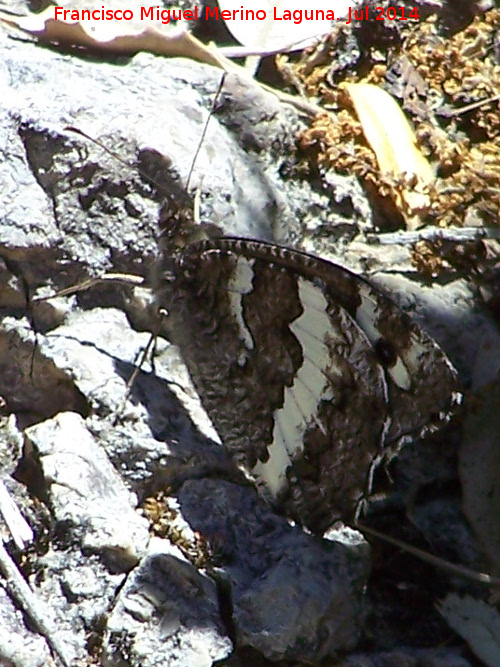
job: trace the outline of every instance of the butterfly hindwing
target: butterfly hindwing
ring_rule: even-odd
[[[164,256],[164,270],[159,282],[159,301],[168,310],[169,335],[181,350],[203,404],[227,448],[257,484],[262,494],[312,530],[320,530],[337,518],[351,519],[361,497],[366,490],[373,462],[381,458],[386,444],[408,434],[420,431],[438,414],[450,413],[456,374],[438,346],[369,283],[336,264],[271,244],[242,239],[222,238],[195,242]],[[428,380],[435,389],[433,401],[425,400],[425,384]]]

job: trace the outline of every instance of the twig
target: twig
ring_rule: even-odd
[[[438,110],[438,114],[445,117],[452,117],[463,114],[485,105],[489,103],[494,102],[500,99],[500,94],[493,95],[494,96],[480,100],[462,107],[455,109],[448,110],[440,112]]]
[[[289,42],[288,44],[273,48],[267,48],[255,46],[222,46],[217,47],[217,52],[227,58],[245,58],[251,56],[258,56],[261,58],[267,57],[278,54],[294,51],[301,50],[311,45],[311,40],[303,40],[300,42]]]
[[[69,287],[47,296],[34,298],[31,302],[46,301],[58,297],[71,295],[91,288],[102,283],[111,282],[116,282],[129,285],[140,286],[144,285],[145,281],[143,277],[131,274],[113,273],[108,273],[96,278],[87,280],[77,285]]]
[[[15,502],[11,497],[3,481],[0,479],[0,512],[11,535],[17,548],[23,550],[27,544],[33,540],[33,533],[29,525],[24,518]]]
[[[25,613],[29,616],[36,626],[41,635],[43,635],[54,654],[58,657],[64,667],[70,667],[72,661],[66,648],[59,640],[56,636],[54,630],[54,620],[47,617],[47,607],[46,603],[42,603],[29,586],[19,571],[5,548],[3,541],[0,538],[0,569],[6,579],[5,586],[10,595],[15,599]]]
[[[458,227],[440,228],[432,226],[415,231],[401,231],[381,234],[369,233],[366,236],[368,241],[385,245],[407,245],[415,243],[422,240],[428,240],[432,241],[440,239],[457,243],[481,239],[485,238],[492,239],[500,238],[500,228],[484,227],[466,227],[462,228]]]
[[[304,98],[291,95],[287,93],[276,89],[268,85],[258,81],[248,74],[244,68],[239,66],[221,54],[217,50],[218,62],[218,66],[228,74],[232,73],[238,75],[248,83],[257,86],[274,95],[282,102],[293,106],[300,111],[304,113],[309,117],[314,117],[319,114],[325,112],[324,108]]]
[[[384,534],[363,524],[357,523],[356,528],[403,550],[432,565],[453,575],[457,575],[479,583],[497,587],[500,587],[500,578],[484,573],[478,572],[462,566],[454,564],[442,558],[433,555],[418,548],[397,539]]]

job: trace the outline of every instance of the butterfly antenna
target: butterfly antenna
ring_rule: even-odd
[[[185,186],[185,192],[188,193],[190,183],[199,154],[207,132],[210,120],[215,110],[217,102],[224,85],[225,79],[225,72],[223,72],[208,115],[203,128],[199,143],[192,161]],[[127,400],[133,385],[152,348],[158,334],[158,330],[151,333],[149,341],[144,349],[139,362],[135,366],[134,370],[127,383],[127,387],[128,391],[124,401]],[[199,190],[197,189],[194,199],[194,215],[195,219],[199,218]],[[117,414],[121,414],[121,409]]]
[[[203,128],[199,143],[192,161],[186,182],[185,191],[187,194],[197,160],[208,129],[209,122],[214,112],[225,81],[225,72],[223,72],[209,112]],[[124,405],[130,394],[134,383],[154,344],[158,331],[153,331],[150,336],[149,340],[141,354],[139,362],[135,364],[134,370],[127,383],[127,391],[121,407],[117,412],[117,418],[123,411]],[[95,284],[108,280],[117,280],[123,282],[133,282],[133,276],[125,276],[118,274],[107,274],[100,278],[88,281],[75,287],[64,290],[53,296],[58,296],[70,294],[87,289]],[[99,140],[92,137],[80,129],[73,126],[65,126],[65,130],[79,135],[90,141],[98,146],[105,152],[123,165],[129,168],[132,166],[111,150]],[[160,188],[160,184],[143,172],[141,172],[155,188]],[[196,211],[199,206],[199,191],[195,196],[195,216]]]
[[[133,385],[142,369],[142,367],[147,360],[158,336],[158,330],[159,326],[156,326],[154,331],[151,332],[147,343],[140,354],[140,358],[134,361],[134,369],[127,382],[126,387],[126,391],[121,404],[116,413],[114,420],[113,425],[116,426],[125,408],[125,405],[131,394]],[[152,352],[151,357],[152,372],[154,373],[154,368],[153,363],[155,351]]]
[[[223,71],[219,85],[214,97],[210,111],[204,125],[198,146],[192,161],[186,182],[185,191],[188,192],[190,183],[198,157],[205,138],[210,120],[214,112],[220,95],[224,85],[226,73]]]
[[[66,126],[62,129],[77,134],[83,137],[101,148],[105,152],[111,156],[125,166],[130,167],[131,165],[124,160],[117,154],[115,153],[99,140],[89,135],[80,129],[73,126]]]

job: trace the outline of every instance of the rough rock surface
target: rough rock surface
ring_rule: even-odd
[[[183,667],[188,664],[209,667],[216,661],[228,656],[232,650],[232,642],[227,636],[220,616],[216,585],[210,577],[193,567],[179,549],[166,540],[152,538],[148,552],[132,573],[118,595],[112,612],[107,622],[103,661],[104,665],[120,664],[120,659],[134,665]]]
[[[225,584],[230,586],[233,611],[232,620],[238,644],[255,648],[271,660],[294,660],[306,663],[313,654],[318,661],[336,654],[338,647],[349,648],[356,639],[353,632],[364,616],[363,603],[349,591],[359,590],[367,576],[366,543],[355,530],[334,531],[331,540],[315,540],[298,528],[290,526],[282,517],[274,516],[261,504],[255,491],[248,493],[248,488],[230,483],[207,479],[186,481],[178,493],[178,501],[182,514],[194,530],[202,532],[208,542],[220,545],[219,561]]]
[[[43,637],[32,631],[25,625],[22,612],[15,607],[7,592],[1,587],[0,592],[0,661],[4,664],[14,667],[42,667],[51,663],[51,659],[49,649]]]
[[[128,394],[127,382],[149,337],[150,299],[146,290],[107,286],[45,302],[32,300],[110,270],[146,276],[156,254],[158,209],[165,195],[181,194],[220,79],[220,72],[194,62],[143,55],[106,61],[24,43],[0,33],[0,141],[3,152],[0,171],[0,393],[16,423],[2,422],[0,460],[7,487],[35,532],[36,543],[23,564],[23,572],[54,621],[54,630],[71,658],[84,662],[99,655],[107,667],[206,664],[225,659],[235,644],[275,659],[318,661],[355,647],[365,618],[365,592],[369,563],[367,544],[356,534],[340,531],[329,540],[319,540],[289,525],[260,501],[251,486],[241,485],[203,412],[176,350],[160,337],[153,367],[146,363]],[[483,335],[497,336],[486,317],[474,309],[474,292],[464,280],[430,287],[421,285],[405,245],[371,246],[363,235],[372,229],[368,203],[354,179],[330,175],[330,192],[296,179],[283,177],[301,118],[273,96],[230,76],[226,81],[202,147],[190,186],[201,189],[202,218],[223,226],[224,232],[290,243],[337,259],[389,286],[402,306],[424,322],[468,378]],[[0,660],[18,667],[52,664],[48,644],[22,620],[10,597],[1,590]],[[144,520],[134,511],[135,503],[160,487],[175,500],[179,533],[148,543]],[[355,659],[345,664],[467,664],[458,654],[423,656],[400,653]],[[400,474],[410,486],[438,467],[439,448],[427,448],[425,467],[418,452],[402,460]],[[89,133],[142,171],[124,165],[91,143],[65,129],[69,124]],[[208,558],[202,565],[186,559],[185,541],[197,542],[197,533],[207,542]],[[21,555],[9,541],[9,550],[21,561]]]
[[[106,455],[89,433],[81,416],[71,412],[62,412],[52,419],[26,429],[27,442],[34,447],[40,458],[41,470],[49,489],[50,501],[55,520],[60,523],[68,522],[84,550],[105,554],[109,551],[111,560],[136,564],[142,555],[149,539],[148,522],[134,511],[138,500],[127,488]]]
[[[235,640],[272,658],[299,657],[315,660],[355,647],[362,628],[369,557],[366,543],[359,537],[351,544],[315,538],[291,527],[261,502],[250,485],[237,486],[222,479],[230,464],[199,404],[176,350],[161,338],[156,342],[155,371],[145,365],[128,395],[127,382],[150,334],[134,330],[126,316],[141,324],[148,320],[150,305],[146,291],[104,289],[27,305],[28,300],[109,270],[146,274],[156,251],[156,219],[164,192],[179,193],[190,166],[221,73],[184,60],[163,60],[144,55],[112,64],[76,58],[30,44],[20,44],[2,35],[0,85],[11,108],[1,110],[1,142],[7,151],[0,167],[1,304],[0,391],[7,412],[17,415],[18,438],[24,439],[10,466],[49,509],[38,515],[22,484],[11,492],[33,525],[39,545],[25,569],[32,588],[45,607],[54,635],[70,661],[100,654],[105,665],[211,664],[228,656]],[[193,182],[202,188],[203,213],[233,233],[273,239],[273,225],[297,213],[279,179],[280,162],[264,146],[272,144],[286,153],[300,121],[293,110],[281,107],[274,97],[229,78],[219,103],[224,122],[211,118],[209,139],[203,143]],[[236,560],[202,572],[167,540],[147,546],[146,523],[134,510],[136,497],[175,481],[179,488],[179,513],[201,536],[211,529],[222,549],[237,550]],[[107,144],[124,159],[138,162],[162,184],[157,187],[89,142],[63,129],[75,125]],[[19,626],[17,643],[25,648],[10,660],[18,667],[30,665],[29,642],[40,642],[40,655],[49,655],[43,640]],[[209,523],[202,520],[211,505],[220,507]],[[202,497],[203,516],[193,512]],[[307,196],[301,195],[303,214],[307,208]],[[238,523],[246,512],[246,528]],[[0,654],[10,657],[5,643]]]

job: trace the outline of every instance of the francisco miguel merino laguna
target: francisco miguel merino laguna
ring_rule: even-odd
[[[107,9],[103,6],[99,9],[91,10],[67,9],[63,7],[55,6],[55,20],[83,21],[88,20],[124,20],[129,21],[134,19],[134,11],[125,9]],[[141,7],[139,20],[161,21],[164,25],[178,20],[194,21],[198,20],[198,6],[191,10],[168,10],[152,6],[148,7]],[[277,21],[286,20],[299,24],[303,21],[335,20],[334,10],[278,10],[274,6],[272,18]],[[241,5],[241,9],[229,10],[221,10],[217,7],[213,8],[205,7],[205,19],[219,20],[219,16],[223,21],[236,20],[257,20],[262,21],[267,19],[267,12],[261,9],[257,10],[250,9],[246,10]],[[353,18],[357,20],[368,20],[368,7],[360,10],[354,10],[354,17],[352,17],[352,8],[349,6],[349,14],[346,23],[349,24]],[[345,16],[335,18],[341,21]]]

